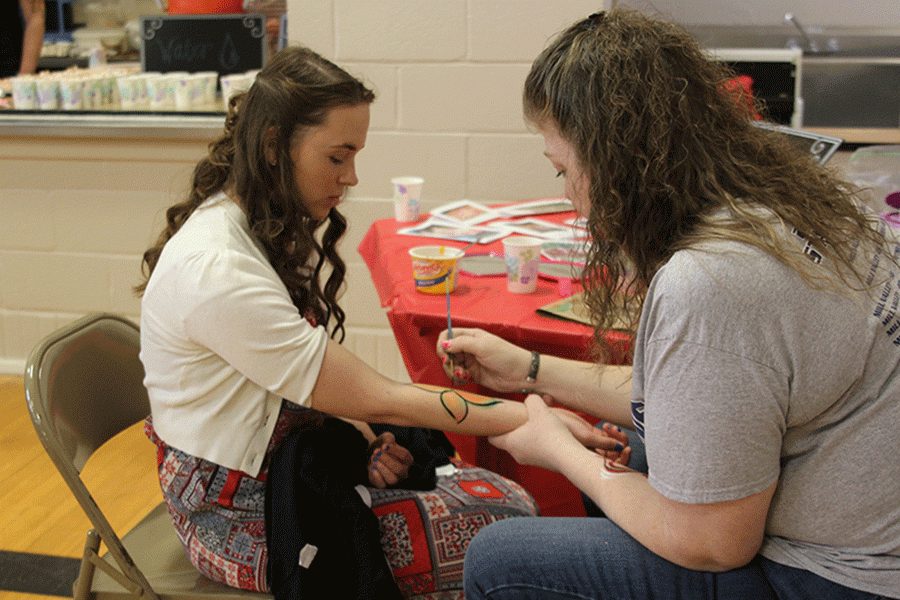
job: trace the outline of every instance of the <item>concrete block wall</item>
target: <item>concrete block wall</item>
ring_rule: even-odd
[[[351,193],[352,198],[388,198],[391,192],[389,180],[393,175],[413,174],[425,177],[423,196],[426,206],[464,198],[497,202],[558,195],[561,189],[542,153],[542,140],[527,129],[521,115],[521,87],[530,64],[549,38],[576,19],[596,10],[603,0],[449,0],[438,2],[415,0],[295,0],[288,3],[288,28],[291,41],[307,45],[367,80],[378,92],[367,146],[358,159],[360,183]]]
[[[161,227],[164,209],[184,193],[192,166],[203,153],[206,141],[197,142],[6,137],[0,139],[0,322],[0,372],[21,373],[25,358],[38,340],[65,323],[93,311],[113,311],[137,320],[141,306],[130,290],[139,280],[140,257]]]
[[[603,7],[603,0],[288,0],[289,40],[310,46],[367,80],[378,91],[367,146],[357,159],[360,181],[343,207],[351,226],[342,248],[349,270],[343,304],[348,314],[348,347],[389,377],[406,377],[383,310],[378,303],[367,269],[355,250],[368,227],[375,219],[392,217],[390,177],[404,173],[424,176],[424,209],[465,198],[492,203],[555,196],[562,190],[542,152],[542,140],[522,122],[520,103],[521,86],[530,63],[551,36],[575,20]],[[183,196],[191,170],[210,140],[128,140],[0,136],[0,373],[21,373],[25,358],[39,339],[63,324],[91,311],[108,310],[138,319],[141,304],[129,291],[139,280],[140,255],[160,229],[165,208]]]

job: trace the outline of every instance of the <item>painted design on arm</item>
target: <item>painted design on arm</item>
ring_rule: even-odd
[[[455,420],[457,424],[461,424],[467,417],[469,413],[469,406],[489,407],[501,404],[500,400],[458,390],[422,385],[414,385],[412,386],[425,391],[430,392],[438,395],[442,405],[449,415]]]
[[[610,479],[631,473],[637,473],[647,477],[647,475],[639,472],[617,463],[610,459],[603,456],[603,461],[601,471],[600,473],[601,479]]]

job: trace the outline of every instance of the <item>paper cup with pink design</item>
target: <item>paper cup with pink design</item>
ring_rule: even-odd
[[[510,292],[523,294],[532,293],[536,290],[536,285],[538,276],[543,240],[526,236],[510,236],[503,239],[503,244],[507,273],[507,288]]]
[[[390,180],[393,185],[394,191],[393,200],[394,198],[395,219],[399,222],[416,222],[419,218],[421,193],[424,180],[420,177],[414,177],[406,176],[404,177],[395,177]]]

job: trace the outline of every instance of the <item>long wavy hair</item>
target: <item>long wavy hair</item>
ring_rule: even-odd
[[[586,269],[586,302],[596,328],[595,345],[600,361],[610,354],[603,332],[619,321],[633,334],[651,278],[673,253],[711,239],[730,239],[755,245],[796,270],[811,284],[825,284],[804,259],[786,247],[778,231],[784,224],[796,229],[818,252],[834,261],[839,271],[833,282],[861,289],[867,285],[853,260],[858,243],[883,244],[882,231],[860,210],[852,190],[784,135],[753,126],[750,118],[764,107],[736,98],[727,83],[736,74],[708,57],[684,29],[625,8],[595,14],[563,31],[534,61],[523,90],[525,118],[534,125],[552,124],[572,147],[589,183],[588,227],[592,240]]]
[[[334,320],[331,336],[343,341],[345,315],[337,300],[346,272],[345,264],[337,251],[337,244],[347,228],[345,217],[333,207],[326,219],[319,221],[313,218],[303,202],[294,180],[291,144],[308,129],[322,124],[330,109],[371,103],[376,96],[362,82],[311,50],[301,47],[289,47],[274,55],[258,75],[250,89],[230,99],[223,135],[209,145],[208,154],[194,168],[191,189],[186,199],[166,210],[166,225],[156,242],[143,254],[142,271],[145,279],[134,291],[142,294],[165,245],[204,200],[223,190],[234,192],[247,215],[251,233],[265,249],[269,260],[288,290],[299,311],[327,328],[330,320]],[[266,153],[267,143],[274,146],[276,159],[271,165]],[[328,222],[320,241],[315,231]],[[329,273],[323,286],[319,281],[324,272]]]

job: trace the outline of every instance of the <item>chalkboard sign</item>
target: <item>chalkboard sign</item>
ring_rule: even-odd
[[[265,61],[266,46],[265,33],[265,14],[206,14],[200,15],[170,15],[142,16],[140,20],[141,32],[141,65],[144,72],[162,72],[183,71],[192,72],[215,71],[222,75],[261,69]]]

